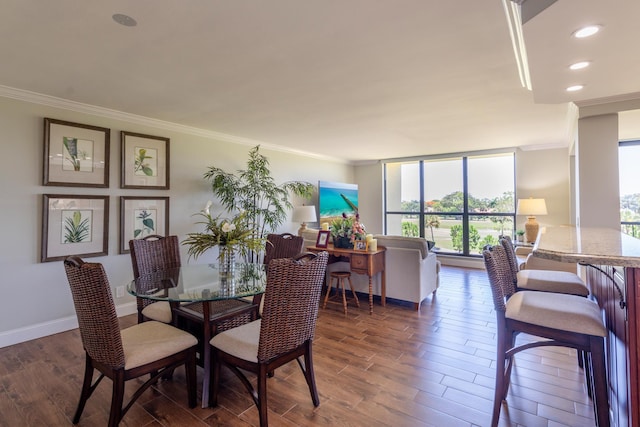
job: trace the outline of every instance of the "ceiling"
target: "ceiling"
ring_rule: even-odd
[[[640,55],[629,50],[640,40],[640,1],[558,0],[523,26],[534,92],[521,88],[502,1],[366,0],[194,0],[80,1],[0,0],[0,58],[0,96],[32,97],[34,93],[185,126],[221,138],[351,161],[361,161],[519,146],[527,149],[568,145],[577,110],[571,101],[589,105],[612,99],[640,99]],[[621,115],[621,138],[640,138],[640,118],[636,112]],[[591,23],[603,25],[603,31],[592,39],[578,43],[568,36],[581,25]],[[591,59],[591,68],[571,74],[566,68],[573,60]],[[138,23],[132,28],[115,23],[111,16],[118,13],[133,17]],[[568,95],[563,89],[572,83],[585,83],[585,90]]]

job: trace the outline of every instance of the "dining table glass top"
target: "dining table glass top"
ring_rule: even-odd
[[[132,295],[156,301],[183,302],[211,301],[252,296],[263,293],[266,285],[266,272],[264,264],[236,263],[228,275],[220,272],[218,265],[214,264],[195,264],[169,269],[146,275],[141,276],[131,281],[127,287],[127,291]]]

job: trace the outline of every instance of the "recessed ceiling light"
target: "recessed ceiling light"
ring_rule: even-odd
[[[591,25],[579,29],[573,33],[573,36],[577,38],[583,38],[591,36],[595,34],[599,31],[601,27],[597,25]]]
[[[589,66],[590,65],[590,61],[580,61],[582,62],[577,62],[573,64],[572,64],[568,67],[572,70],[578,70],[583,69]]]
[[[567,87],[566,90],[568,92],[573,92],[577,91],[582,90],[584,86],[582,85],[575,85],[573,86]]]
[[[121,14],[116,14],[112,15],[112,17],[115,22],[124,26],[133,27],[137,25],[137,24],[136,20],[131,17],[127,15]]]

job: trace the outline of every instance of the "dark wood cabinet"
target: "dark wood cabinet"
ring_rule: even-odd
[[[624,427],[629,426],[640,426],[640,392],[639,388],[640,381],[638,365],[640,361],[640,341],[638,336],[640,329],[640,319],[638,315],[640,303],[640,268],[620,267],[605,265],[596,266],[588,265],[586,274],[587,282],[592,292],[603,312],[604,319],[609,333],[607,343],[607,368],[611,417],[612,426]]]

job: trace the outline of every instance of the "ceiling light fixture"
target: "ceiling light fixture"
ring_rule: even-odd
[[[113,16],[112,14],[112,19],[117,23],[123,25],[123,26],[132,27],[136,26],[137,24],[136,20],[131,17],[127,15],[121,14],[114,14]]]
[[[567,87],[566,90],[568,92],[573,92],[581,90],[584,88],[584,85],[572,85],[574,86]]]
[[[510,0],[502,0],[503,6],[507,20],[513,48],[516,59],[519,75],[522,86],[531,91],[532,87],[527,56],[522,28],[522,21],[520,11],[520,5]]]
[[[595,34],[599,31],[601,27],[598,25],[589,25],[591,26],[586,26],[577,30],[573,33],[573,36],[577,38],[584,38],[589,37]]]
[[[580,61],[582,62],[577,62],[573,64],[572,64],[568,67],[572,70],[578,70],[583,69],[589,66],[590,65],[590,61]]]

